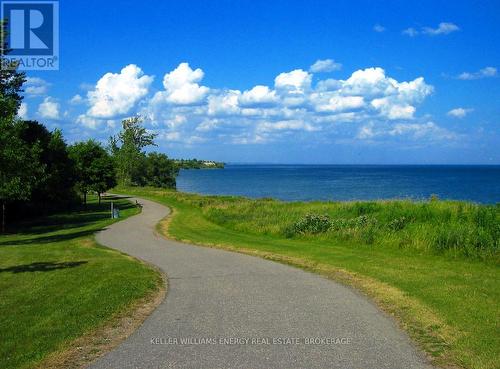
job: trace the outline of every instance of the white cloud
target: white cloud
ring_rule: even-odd
[[[50,85],[50,84],[43,79],[38,77],[27,77],[26,79],[24,92],[28,95],[36,96],[41,95],[45,95],[47,92]]]
[[[318,60],[312,65],[311,66],[309,70],[313,73],[328,72],[339,70],[342,68],[342,64],[336,62],[332,59],[326,59],[322,60]]]
[[[474,80],[478,79],[496,77],[497,75],[497,68],[493,67],[489,66],[491,67],[486,67],[476,72],[464,72],[457,76],[457,79],[466,80]]]
[[[27,120],[28,118],[28,107],[27,103],[23,102],[22,102],[19,107],[17,114],[17,115],[20,119]]]
[[[415,28],[411,27],[408,28],[402,31],[402,34],[410,37],[414,37],[418,35],[419,33]]]
[[[473,111],[473,109],[469,108],[463,108],[459,107],[451,110],[446,114],[449,116],[457,118],[463,118],[469,113]]]
[[[274,90],[270,90],[268,86],[258,85],[251,89],[243,92],[239,99],[240,104],[247,107],[258,106],[270,106],[276,103],[278,99]]]
[[[80,114],[77,118],[76,122],[87,128],[94,130],[100,127],[104,122],[103,120],[97,119],[84,114]]]
[[[147,95],[149,91],[149,87],[153,80],[152,76],[144,75],[143,71],[137,65],[131,64],[122,69],[120,73],[106,73],[97,83],[94,89],[88,92],[87,97],[90,104],[90,107],[87,113],[90,117],[99,118],[112,118],[129,113],[141,99]]]
[[[191,69],[188,63],[179,63],[177,68],[164,76],[163,83],[165,90],[157,93],[154,98],[158,102],[164,101],[165,102],[178,105],[189,105],[201,103],[209,92],[209,88],[198,84],[204,77],[204,73],[199,67],[195,70]]]
[[[438,126],[433,129],[419,126],[423,124],[417,113],[417,107],[434,89],[421,77],[406,81],[399,81],[387,75],[384,69],[375,67],[357,70],[345,79],[325,79],[312,82],[313,74],[300,68],[279,74],[274,81],[274,86],[259,84],[246,90],[209,88],[201,85],[204,74],[201,69],[192,70],[187,63],[182,63],[172,71],[166,73],[163,81],[164,89],[151,96],[147,93],[151,81],[138,81],[145,77],[139,67],[135,66],[133,71],[110,75],[112,79],[121,79],[125,74],[134,83],[145,87],[145,91],[135,95],[125,94],[123,103],[118,94],[106,98],[115,108],[106,110],[107,114],[96,115],[82,114],[76,119],[79,126],[88,129],[112,129],[109,119],[110,112],[125,111],[129,114],[139,113],[145,117],[146,127],[161,134],[163,140],[176,145],[192,145],[204,141],[214,141],[226,143],[255,144],[280,140],[290,136],[315,135],[313,139],[325,139],[330,135],[350,132],[351,138],[366,139],[377,139],[385,137],[418,137],[417,129],[436,132],[436,137],[444,137]],[[89,101],[76,95],[71,101],[77,103]],[[105,88],[96,88],[88,93],[104,92]],[[423,138],[429,139],[430,133]],[[119,114],[112,118],[121,118]]]
[[[175,132],[164,132],[160,134],[159,139],[169,141],[180,141],[181,139],[181,135],[179,132]]]
[[[416,109],[412,106],[408,104],[401,104],[395,103],[390,97],[381,98],[372,100],[371,104],[375,109],[379,110],[381,114],[391,120],[402,119],[412,119]]]
[[[370,139],[376,135],[374,131],[374,127],[373,123],[368,123],[368,124],[361,126],[358,132],[357,137],[358,139],[362,139],[362,140],[366,139]]]
[[[218,95],[213,95],[208,98],[208,109],[207,111],[209,115],[230,115],[239,113],[240,109],[238,105],[238,100],[241,94],[241,92],[237,90],[230,90]]]
[[[431,140],[450,139],[454,139],[456,135],[438,126],[432,122],[428,122],[426,123],[399,123],[394,126],[388,133],[393,136],[409,135],[414,139],[419,139],[430,138]]]
[[[323,104],[318,104],[315,109],[320,112],[339,112],[349,110],[358,109],[364,106],[365,102],[363,96],[342,96],[336,95],[329,98],[327,102]]]
[[[452,23],[448,22],[441,22],[438,26],[437,28],[425,27],[423,27],[422,32],[422,33],[433,36],[437,35],[446,34],[444,35],[461,30],[458,26]]]
[[[386,29],[386,28],[379,24],[375,24],[373,28],[374,31],[380,33],[384,32]]]
[[[38,114],[43,118],[52,119],[56,120],[60,118],[60,104],[52,98],[47,96],[39,106],[38,109]]]
[[[446,129],[440,127],[433,122],[427,121],[429,122],[417,123],[398,123],[393,125],[387,124],[383,124],[377,125],[372,122],[362,125],[359,130],[356,137],[361,140],[372,140],[376,138],[380,139],[395,138],[425,142],[434,142],[444,140],[453,140],[458,137],[456,134]]]
[[[275,79],[275,88],[278,89],[287,91],[293,94],[300,94],[305,92],[310,89],[312,76],[307,72],[301,69],[297,69],[292,71],[279,74]]]
[[[84,100],[81,95],[77,94],[76,94],[69,101],[71,105],[78,105],[83,103],[84,101]]]
[[[262,122],[258,124],[257,128],[257,132],[264,133],[264,132],[281,131],[314,131],[319,129],[310,124],[300,120],[283,120],[285,121],[269,122]]]
[[[448,22],[440,22],[437,28],[427,27],[422,27],[420,31],[414,28],[415,27],[410,27],[402,31],[402,34],[410,37],[414,37],[420,34],[428,35],[429,36],[445,35],[461,30],[456,24]]]

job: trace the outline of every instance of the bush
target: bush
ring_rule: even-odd
[[[407,218],[403,216],[403,217],[392,219],[387,225],[387,226],[390,230],[394,232],[402,230],[406,226],[409,221],[408,218]]]
[[[307,215],[295,223],[288,227],[285,233],[288,237],[296,235],[309,234],[317,234],[327,232],[331,228],[332,224],[330,217],[327,215],[307,214]]]

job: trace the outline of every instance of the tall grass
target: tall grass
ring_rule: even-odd
[[[427,253],[443,254],[453,257],[463,257],[498,262],[500,243],[500,205],[482,205],[466,202],[433,200],[422,202],[416,202],[404,200],[359,202],[296,202],[290,203],[268,199],[256,200],[238,197],[204,196],[176,193],[175,200],[198,207],[206,219],[216,224],[230,229],[252,234],[272,235],[277,237],[303,239],[315,239],[335,243],[345,243],[357,247],[368,245],[372,247],[387,247]]]

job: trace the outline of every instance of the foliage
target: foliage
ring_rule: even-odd
[[[13,119],[17,113],[22,99],[21,93],[22,91],[22,86],[25,81],[25,74],[18,71],[16,64],[9,62],[6,56],[9,54],[10,50],[7,45],[7,20],[0,20],[0,118]]]
[[[114,165],[110,156],[104,148],[100,144],[93,140],[89,140],[84,142],[80,142],[70,146],[70,156],[75,163],[76,175],[76,187],[84,196],[84,202],[86,202],[86,196],[89,191],[94,191],[100,194],[116,185]]]
[[[117,135],[110,138],[109,147],[113,157],[117,171],[118,183],[123,185],[152,186],[167,188],[176,188],[176,179],[179,169],[177,165],[164,154],[158,153],[151,153],[147,154],[143,151],[146,146],[155,146],[154,140],[157,135],[149,132],[141,125],[142,121],[141,117],[137,116],[123,120],[121,132]]]
[[[412,251],[431,255],[440,254],[455,258],[477,259],[496,263],[500,262],[500,205],[482,205],[464,202],[439,200],[418,202],[406,201],[332,202],[283,202],[275,200],[256,200],[238,197],[222,196],[198,196],[177,193],[176,197],[187,203],[200,209],[206,219],[214,224],[246,234],[267,235],[279,237],[326,241],[334,243],[340,243],[356,247],[361,244],[369,244],[376,248]]]
[[[148,146],[155,146],[154,140],[157,135],[153,133],[149,133],[142,125],[142,121],[141,117],[137,116],[126,119],[122,121],[122,130],[115,136],[110,137],[109,147],[114,159],[117,170],[118,183],[125,185],[135,184],[141,175],[141,170],[145,155],[143,149]]]
[[[287,236],[324,233],[331,229],[332,223],[330,217],[327,215],[307,214],[301,219],[294,223],[289,227],[288,226],[285,232]]]
[[[143,186],[152,186],[162,188],[176,188],[176,181],[175,179],[179,170],[178,166],[164,154],[153,152],[144,156],[142,169],[137,180],[138,185]]]
[[[39,146],[35,143],[30,147],[21,139],[20,134],[23,128],[21,122],[3,117],[0,117],[0,199],[2,202],[18,200],[25,200],[29,198],[39,175],[43,169],[38,161],[39,151]]]
[[[225,163],[219,162],[202,160],[194,159],[178,159],[174,161],[177,165],[179,169],[220,169],[224,168]]]
[[[31,192],[30,200],[35,206],[39,206],[45,209],[57,209],[68,204],[73,198],[73,187],[75,183],[74,176],[74,168],[73,163],[69,156],[68,149],[60,130],[56,130],[49,132],[46,127],[35,121],[23,121],[20,136],[28,147],[38,147],[39,152],[37,165],[44,170],[37,175],[38,180]]]

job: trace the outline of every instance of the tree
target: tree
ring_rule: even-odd
[[[43,173],[44,167],[39,161],[40,146],[35,143],[30,148],[20,137],[20,132],[22,128],[21,122],[5,117],[0,117],[0,200],[2,207],[2,232],[5,232],[6,207],[7,203],[17,200],[27,200],[31,197],[32,190]]]
[[[75,163],[76,177],[76,187],[83,195],[85,205],[87,201],[87,193],[90,191],[97,191],[100,201],[100,194],[116,185],[115,172],[112,160],[110,156],[100,144],[93,140],[89,140],[84,142],[80,142],[70,146],[70,156]]]
[[[114,187],[117,185],[116,174],[114,164],[111,157],[106,153],[106,155],[96,159],[92,166],[92,182],[91,189],[97,193],[99,200],[99,205],[101,202],[101,194]]]
[[[8,48],[7,41],[7,20],[0,20],[0,103],[0,117],[5,118],[12,118],[16,116],[23,97],[19,94],[22,92],[22,84],[26,81],[25,74],[18,71],[18,63],[9,61],[6,57],[11,50]]]
[[[173,160],[168,159],[167,155],[160,153],[153,152],[148,154],[145,158],[142,176],[139,184],[156,187],[169,188],[176,189],[176,177],[179,171],[179,168]]]
[[[68,204],[74,196],[73,188],[75,183],[74,174],[74,162],[70,159],[67,146],[63,139],[62,132],[57,129],[51,132],[43,125],[35,121],[23,121],[20,135],[21,139],[30,147],[38,144],[39,152],[39,160],[44,168],[44,172],[37,182],[32,191],[31,200],[37,207],[45,211],[49,209],[55,209]]]
[[[2,207],[2,232],[5,231],[6,202],[29,198],[32,187],[36,180],[36,174],[41,169],[37,162],[38,149],[36,145],[29,148],[19,137],[20,124],[16,117],[22,98],[22,86],[25,81],[25,74],[17,71],[17,63],[10,63],[6,56],[10,51],[7,45],[7,22],[2,20],[0,24],[0,136],[0,200]]]
[[[148,132],[142,125],[142,118],[139,116],[124,119],[122,122],[122,130],[117,136],[111,137],[109,147],[115,161],[117,171],[117,175],[119,183],[125,185],[129,185],[134,184],[134,179],[138,177],[145,154],[144,155],[143,149],[148,146],[156,146],[154,140],[157,134]]]

